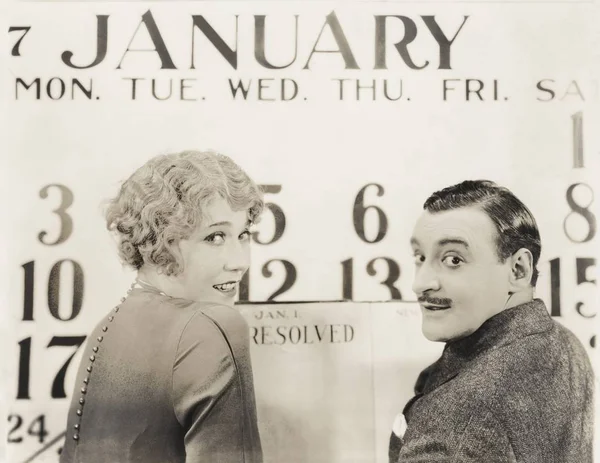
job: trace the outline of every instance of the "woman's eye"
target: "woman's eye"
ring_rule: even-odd
[[[250,239],[251,233],[249,230],[246,230],[239,235],[240,240],[245,241]]]
[[[457,267],[464,262],[460,257],[451,255],[450,256],[446,256],[443,260],[444,264],[450,267]]]
[[[215,232],[205,238],[205,241],[215,244],[222,244],[224,241],[225,237],[224,233],[220,232]]]
[[[414,262],[417,266],[418,265],[424,262],[425,260],[424,256],[420,254],[415,254],[414,257]]]

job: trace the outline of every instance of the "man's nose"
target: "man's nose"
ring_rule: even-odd
[[[412,288],[416,295],[419,296],[424,293],[428,291],[436,291],[440,289],[440,285],[439,280],[436,273],[429,264],[424,263],[416,269],[415,278],[413,283]]]

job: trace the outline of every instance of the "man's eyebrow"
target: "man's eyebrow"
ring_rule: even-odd
[[[469,246],[468,242],[463,239],[459,238],[449,237],[451,238],[444,238],[439,240],[437,244],[440,246],[444,246],[450,244],[457,244],[462,246],[468,249],[470,247]]]

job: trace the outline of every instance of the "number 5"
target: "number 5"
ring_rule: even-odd
[[[275,221],[275,228],[273,236],[270,241],[261,241],[259,238],[259,232],[253,232],[252,235],[255,242],[262,245],[266,245],[271,244],[279,240],[282,236],[286,227],[286,218],[282,209],[277,205],[273,203],[266,203],[265,206],[270,210],[274,217]],[[282,187],[283,186],[271,184],[269,185],[259,185],[264,194],[275,194],[280,192]]]
[[[596,284],[596,279],[588,279],[586,275],[586,271],[590,266],[595,266],[596,262],[595,258],[577,258],[576,261],[577,285],[585,283],[589,283]],[[582,310],[583,302],[578,302],[576,305],[576,310],[579,314],[581,316],[585,318],[593,318],[596,316],[596,312],[589,315],[584,314]]]

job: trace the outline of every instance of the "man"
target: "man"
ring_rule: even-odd
[[[472,462],[583,463],[592,462],[593,416],[593,374],[590,362],[581,344],[571,332],[551,318],[543,302],[533,296],[538,273],[536,269],[541,250],[540,236],[533,216],[523,203],[508,190],[489,181],[466,181],[435,193],[424,203],[424,211],[416,224],[411,241],[416,263],[414,289],[422,310],[422,330],[427,339],[446,343],[442,357],[421,373],[415,388],[416,395],[408,403],[394,425],[390,443],[390,462]]]

